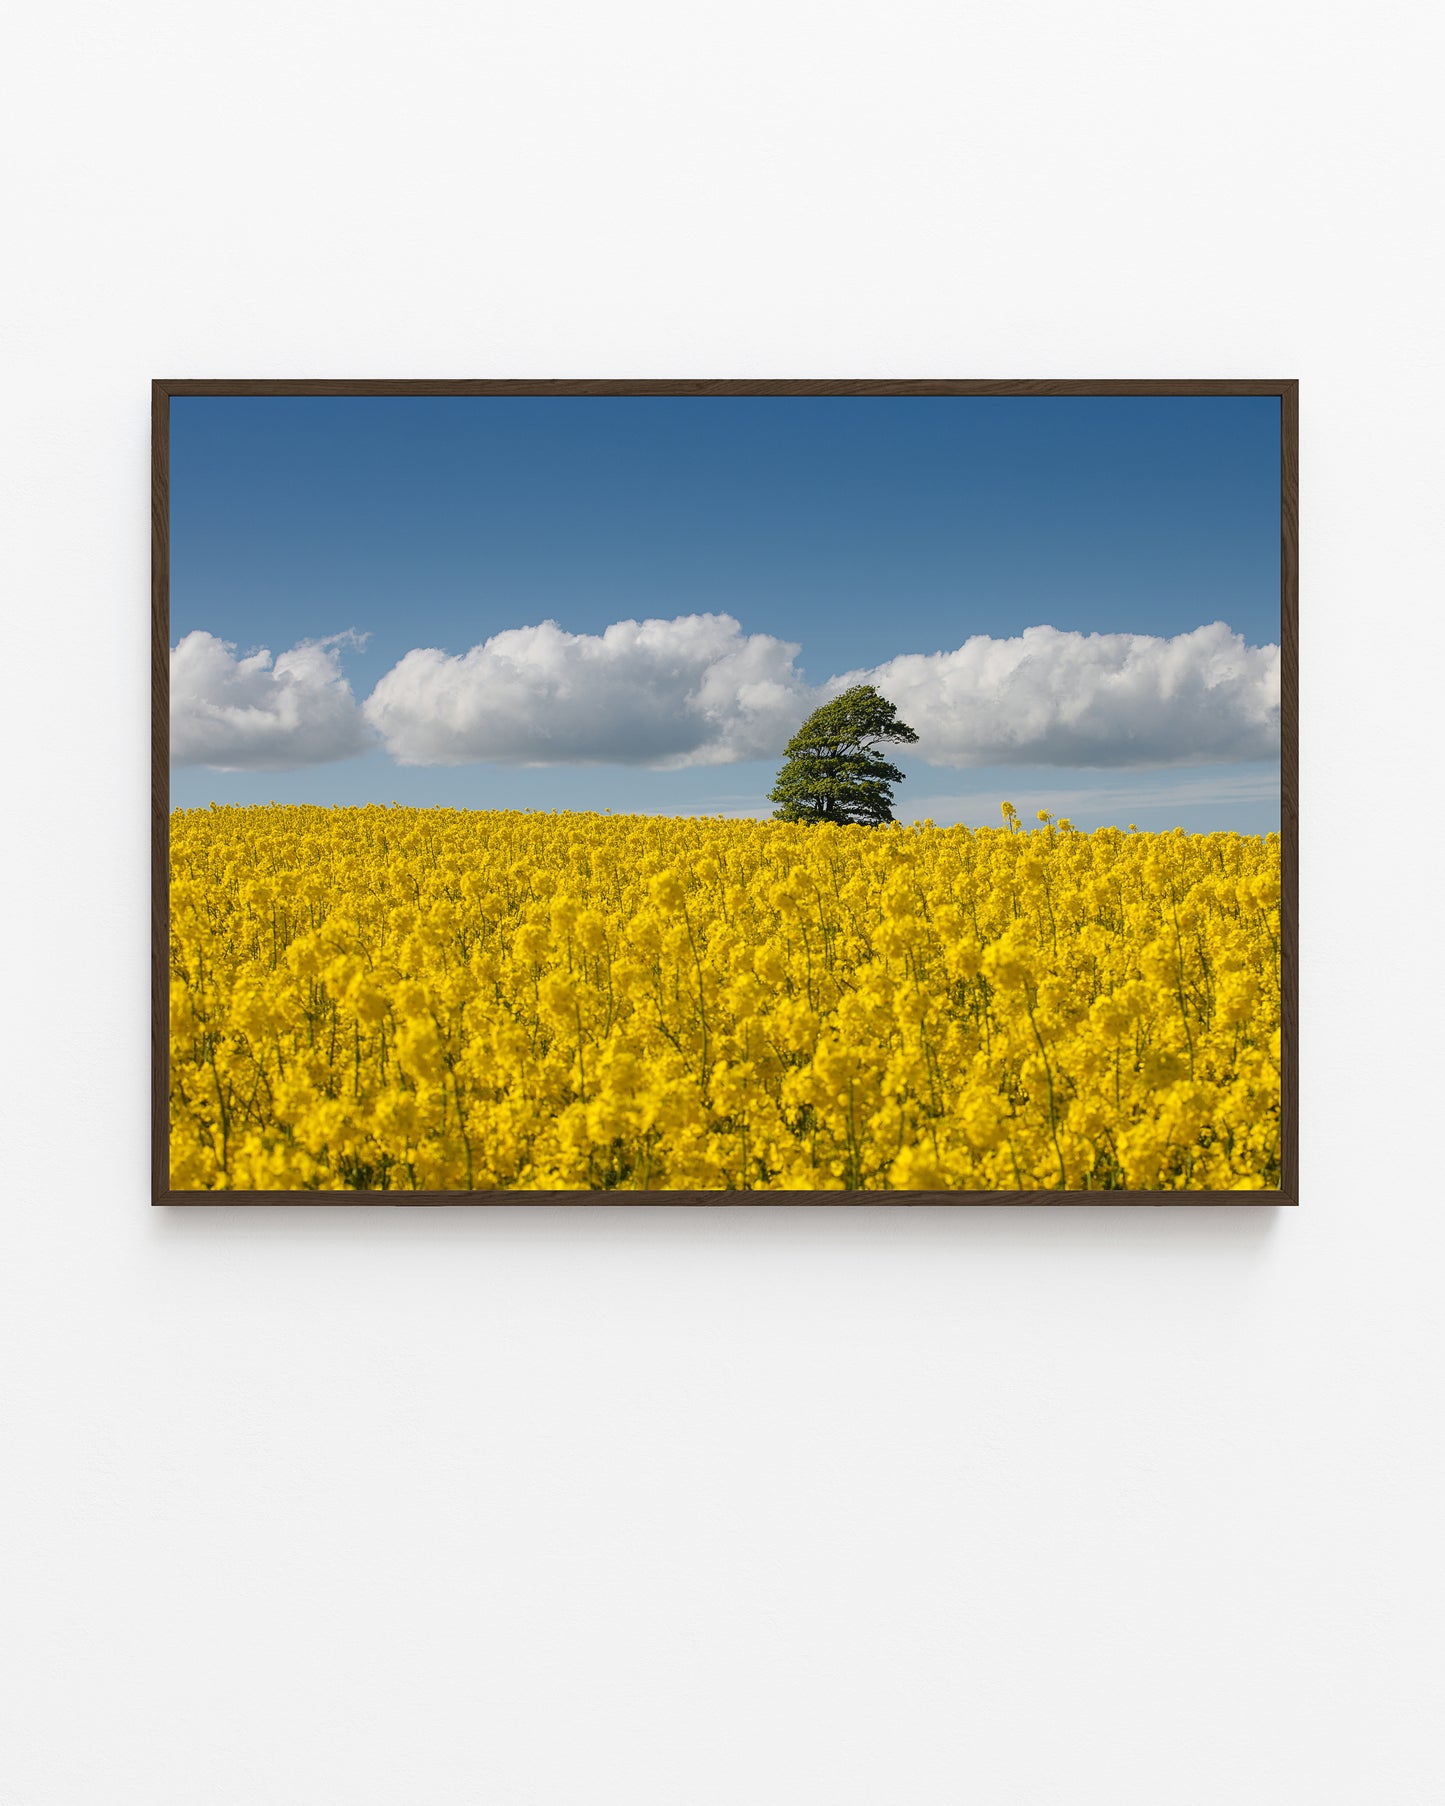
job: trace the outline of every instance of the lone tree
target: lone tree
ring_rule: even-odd
[[[778,804],[774,820],[876,825],[892,821],[892,784],[903,781],[905,774],[874,749],[884,741],[915,743],[916,731],[898,719],[896,708],[871,685],[856,685],[814,711],[791,738],[770,799]]]

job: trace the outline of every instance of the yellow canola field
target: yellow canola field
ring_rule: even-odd
[[[1079,831],[1053,821],[1025,832],[1010,809],[1001,829],[832,827],[715,819],[278,805],[178,811],[171,816],[171,1172],[176,1189],[883,1189],[1272,1188],[1279,1184],[1279,838]]]

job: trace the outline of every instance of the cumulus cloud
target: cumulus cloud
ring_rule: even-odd
[[[874,683],[920,735],[905,757],[955,769],[1001,765],[1119,768],[1266,760],[1279,751],[1279,647],[1249,645],[1221,621],[1170,638],[1029,628],[1014,638],[973,637],[954,650],[906,655],[811,686],[796,667],[799,646],[763,633],[749,633],[728,613],[614,622],[599,634],[570,633],[551,621],[500,632],[462,655],[423,647],[407,652],[359,706],[341,669],[340,650],[364,641],[352,633],[304,643],[274,658],[265,650],[238,658],[235,646],[203,631],[190,633],[171,651],[172,761],[232,770],[281,770],[346,758],[379,741],[400,764],[417,766],[613,764],[667,770],[775,758],[806,715],[823,700],[858,681]]]
[[[567,633],[554,622],[504,631],[459,656],[432,648],[411,650],[378,683],[364,705],[365,715],[395,759],[406,765],[452,765],[483,761],[530,765],[609,763],[667,769],[712,765],[775,755],[816,700],[793,664],[799,647],[765,634],[744,634],[737,619],[722,613],[613,622],[600,635]]]
[[[363,644],[365,636],[346,633],[300,644],[274,658],[265,648],[238,659],[235,646],[203,630],[186,634],[170,652],[171,761],[177,766],[204,765],[220,770],[282,770],[345,759],[371,745],[371,736],[340,664],[340,647]]]
[[[961,768],[1003,764],[1114,767],[1265,760],[1279,751],[1279,647],[1249,645],[1221,621],[1170,638],[1122,634],[1085,634],[1038,625],[1013,638],[972,637],[956,650],[900,656],[869,670],[848,673],[823,686],[829,696],[858,681],[874,683],[920,735],[915,754],[931,764]]]

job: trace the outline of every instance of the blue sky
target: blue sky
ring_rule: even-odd
[[[1278,401],[1267,398],[176,398],[172,401],[172,645],[196,630],[234,645],[236,658],[349,632],[367,638],[325,654],[358,703],[415,647],[460,655],[496,634],[553,620],[568,635],[596,636],[618,621],[726,614],[738,633],[797,643],[795,660],[754,642],[754,675],[789,685],[774,712],[843,672],[873,672],[903,654],[951,653],[979,634],[1006,642],[1030,629],[1170,639],[1222,621],[1251,649],[1279,642]],[[681,769],[647,770],[627,748],[628,699],[673,661],[711,658],[680,628],[639,676],[629,649],[596,666],[587,644],[525,648],[536,715],[581,717],[546,685],[587,682],[588,721],[559,742],[558,764],[527,766],[496,724],[454,742],[488,754],[478,762],[405,764],[380,747],[313,763],[329,746],[322,727],[267,742],[270,768],[300,748],[295,767],[222,771],[191,763],[173,770],[172,802],[287,800],[697,812],[762,812],[777,762],[765,723],[682,758]],[[1234,742],[1218,720],[1175,741],[1130,717],[1139,763],[1041,727],[1016,761],[981,728],[963,752],[940,730],[903,755],[898,815],[995,821],[1002,796],[1024,808],[1055,801],[1083,827],[1105,821],[1258,831],[1278,825],[1277,764],[1247,719]],[[473,669],[436,661],[392,683],[387,745],[436,755],[425,717],[444,686],[482,721],[506,718],[509,663]],[[1032,684],[1072,695],[1084,652],[1072,637],[1035,647]],[[930,722],[944,722],[932,666],[907,691]],[[313,694],[298,666],[292,712]],[[1214,643],[1188,658],[1219,661]],[[339,707],[330,677],[322,707]]]

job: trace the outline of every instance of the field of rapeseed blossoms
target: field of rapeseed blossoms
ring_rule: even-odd
[[[1277,837],[1081,832],[1047,819],[1027,832],[1007,804],[1000,829],[797,826],[773,822],[384,808],[226,807],[172,814],[171,1169],[176,1189],[824,1189],[1270,1188],[1279,1184],[1279,846]]]

